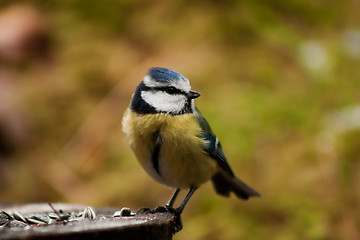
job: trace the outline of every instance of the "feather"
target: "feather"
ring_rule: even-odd
[[[234,175],[233,171],[232,171],[224,154],[219,140],[218,139],[211,129],[210,125],[209,124],[204,117],[196,107],[196,109],[197,119],[199,123],[202,130],[202,138],[207,141],[207,143],[204,147],[204,151],[211,156],[226,173],[233,177]]]
[[[230,195],[230,192],[234,192],[239,198],[246,200],[250,197],[254,197],[255,196],[259,197],[260,195],[259,193],[250,187],[241,180],[236,177],[232,177],[227,174],[227,173],[220,171],[212,177],[212,182],[215,189],[217,193],[221,195],[226,197]]]
[[[208,142],[204,147],[204,151],[211,156],[212,159],[216,160],[221,170],[212,177],[212,182],[215,189],[218,194],[225,196],[229,196],[230,192],[234,192],[238,197],[245,200],[253,196],[261,196],[257,192],[235,176],[229,165],[227,160],[222,150],[220,142],[211,129],[210,126],[198,109],[195,110],[198,116],[197,118],[202,129],[202,138]]]

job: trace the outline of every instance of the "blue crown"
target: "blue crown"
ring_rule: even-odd
[[[155,67],[153,68],[151,68],[147,74],[155,80],[158,81],[169,82],[182,79],[186,79],[183,75],[177,72],[167,68]]]

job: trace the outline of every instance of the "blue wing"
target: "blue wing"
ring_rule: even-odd
[[[200,125],[202,129],[201,137],[210,143],[204,146],[204,151],[215,160],[216,160],[218,164],[223,170],[217,173],[212,177],[212,181],[215,189],[218,194],[225,196],[229,196],[230,192],[234,192],[238,197],[245,200],[250,197],[257,196],[261,195],[242,181],[234,176],[234,174],[231,169],[222,150],[220,142],[212,131],[208,123],[198,109],[196,109],[197,113],[197,118]]]
[[[216,160],[220,167],[227,173],[232,177],[234,177],[234,174],[230,167],[226,158],[222,150],[221,144],[220,143],[218,139],[211,129],[209,124],[204,117],[196,107],[196,109],[198,120],[198,121],[202,129],[202,135],[201,137],[209,142],[210,143],[204,146],[204,151],[215,160]]]

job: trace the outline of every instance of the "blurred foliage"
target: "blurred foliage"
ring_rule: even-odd
[[[50,1],[30,0],[1,0],[0,8],[0,200],[15,202],[73,202],[99,206],[126,206],[135,209],[144,206],[154,207],[165,203],[173,191],[155,182],[143,171],[130,150],[121,130],[121,118],[135,88],[149,68],[155,66],[168,67],[180,72],[190,79],[193,88],[203,94],[196,102],[218,136],[235,173],[261,193],[262,198],[243,203],[233,196],[227,200],[216,195],[210,184],[204,184],[190,202],[183,216],[184,230],[176,235],[176,239],[360,239],[359,187],[360,155],[360,67],[360,28],[359,1],[317,1],[307,2],[296,0],[240,1],[236,0],[214,1],[124,1],[118,0],[96,1],[54,0]]]

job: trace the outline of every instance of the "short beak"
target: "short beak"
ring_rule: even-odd
[[[187,92],[187,97],[190,99],[194,99],[199,97],[201,94],[198,92],[191,90],[190,90],[188,94]]]

